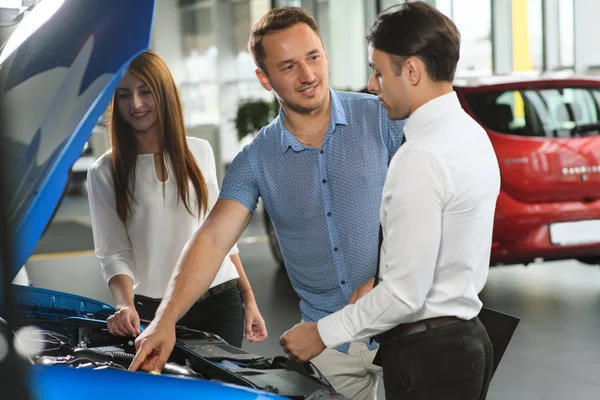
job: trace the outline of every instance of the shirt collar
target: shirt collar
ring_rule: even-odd
[[[345,111],[341,101],[335,91],[329,88],[330,94],[330,124],[323,145],[328,139],[329,135],[335,132],[335,127],[333,130],[330,128],[340,125],[348,125]],[[283,154],[291,147],[296,152],[307,150],[285,126],[284,122],[285,114],[282,108],[280,108],[277,125],[278,125],[281,136],[281,148]]]
[[[447,113],[461,108],[461,106],[455,91],[451,92],[435,98],[422,105],[409,116],[404,127],[404,133],[408,142],[415,137],[411,135],[416,135],[430,123]]]

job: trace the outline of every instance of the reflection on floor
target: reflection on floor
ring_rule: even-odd
[[[532,400],[597,399],[600,392],[600,268],[585,266],[575,261],[538,263],[529,267],[511,266],[493,268],[482,297],[486,306],[521,317],[521,322],[492,383],[488,400]],[[253,220],[244,237],[260,238],[246,241],[254,243],[240,244],[240,253],[262,313],[268,325],[269,338],[262,343],[244,343],[244,349],[267,356],[283,354],[278,344],[279,336],[299,321],[298,300],[287,279],[285,271],[276,265],[266,242],[260,239],[266,234],[258,214]],[[46,287],[79,293],[110,302],[110,294],[102,283],[99,268],[90,247],[87,254],[68,257],[40,255],[26,264],[33,284],[44,282]],[[86,217],[87,198],[70,198],[57,214],[57,230],[51,226],[47,235],[61,234],[69,236],[82,234],[68,229],[82,229],[81,224],[89,224],[89,213]],[[57,237],[47,237],[44,246],[59,242]],[[55,250],[41,247],[37,253]],[[86,246],[81,243],[74,247],[79,251]],[[381,389],[379,399],[385,398]],[[74,221],[79,225],[68,225]]]

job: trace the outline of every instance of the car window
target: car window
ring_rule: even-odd
[[[600,89],[584,88],[533,89],[470,94],[466,96],[467,101],[475,116],[486,128],[502,133],[521,136],[538,137],[568,137],[600,135]]]

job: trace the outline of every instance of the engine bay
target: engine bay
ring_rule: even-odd
[[[159,374],[228,383],[270,392],[294,399],[341,398],[334,394],[331,386],[323,375],[310,363],[302,364],[283,356],[279,356],[269,359],[230,345],[218,336],[178,326],[176,333],[177,337],[175,348],[163,370]],[[22,320],[22,324],[16,331],[18,346],[22,348],[32,364],[55,367],[98,370],[112,369],[126,371],[132,362],[135,354],[134,338],[115,337],[108,333],[105,321],[91,318],[71,317],[59,320]]]
[[[127,370],[132,362],[135,354],[135,349],[131,340],[111,344],[98,342],[94,339],[83,341],[76,345],[72,344],[67,336],[49,330],[41,330],[33,332],[27,332],[26,341],[41,341],[45,347],[41,354],[32,359],[34,364],[49,366],[59,365],[75,368],[85,368],[97,370],[104,369],[112,369]],[[170,362],[165,365],[161,373],[167,375],[186,376],[203,378],[189,367]]]

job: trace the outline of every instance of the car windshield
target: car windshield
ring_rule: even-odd
[[[521,136],[534,137],[563,138],[600,135],[600,88],[560,88],[513,90],[470,94],[466,96],[467,101],[477,119],[487,128],[502,133]]]

